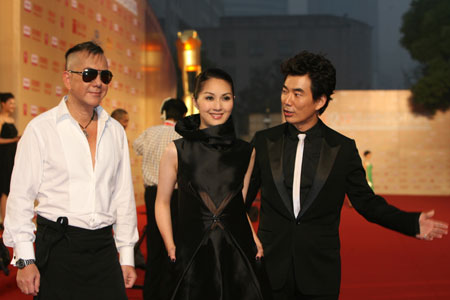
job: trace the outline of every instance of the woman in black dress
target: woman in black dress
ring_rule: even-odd
[[[156,220],[167,250],[170,261],[168,281],[160,289],[169,293],[161,299],[199,299],[218,300],[237,299],[256,300],[271,299],[270,289],[262,263],[263,251],[262,246],[252,227],[243,205],[253,165],[252,150],[250,144],[236,138],[231,117],[234,99],[233,83],[231,77],[221,69],[208,69],[197,76],[194,94],[195,106],[199,109],[199,114],[187,117],[176,124],[176,131],[184,137],[169,144],[161,160],[158,188],[155,209]],[[177,182],[179,195],[177,228],[172,228],[170,213],[170,196]]]
[[[0,103],[1,107],[0,114],[0,184],[1,220],[3,221],[5,216],[6,200],[9,193],[11,176],[13,167],[17,143],[20,137],[18,137],[18,132],[14,124],[13,114],[16,106],[13,94],[9,93],[0,93]],[[3,229],[3,226],[0,222],[0,229]]]

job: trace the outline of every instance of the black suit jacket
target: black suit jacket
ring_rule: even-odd
[[[339,233],[340,213],[346,193],[355,209],[368,220],[399,232],[413,236],[419,232],[418,221],[419,213],[407,213],[388,204],[382,197],[375,195],[367,183],[364,169],[354,141],[325,126],[319,162],[311,190],[302,204],[301,210],[297,218],[294,217],[292,199],[285,188],[283,170],[283,148],[287,123],[255,133],[253,143],[256,153],[255,165],[247,197],[247,205],[250,206],[259,188],[261,189],[261,208],[258,235],[263,245],[267,270],[273,290],[283,287],[292,263],[294,268],[297,287],[303,294],[339,294],[341,272],[340,259],[340,244]]]

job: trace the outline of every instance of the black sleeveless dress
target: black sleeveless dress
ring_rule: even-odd
[[[175,129],[183,138],[175,141],[178,157],[178,178],[179,199],[178,224],[174,235],[176,247],[176,262],[171,264],[170,294],[163,299],[182,299],[235,300],[239,299],[254,300],[271,299],[271,292],[262,262],[255,259],[257,251],[245,210],[242,194],[243,180],[248,167],[252,149],[249,143],[236,139],[231,118],[224,124],[201,130],[198,129],[200,122],[199,115],[192,115],[178,122]]]
[[[10,183],[14,162],[15,155],[17,146],[17,142],[13,142],[15,143],[0,144],[0,194],[4,194],[8,195],[10,190]],[[14,138],[18,136],[18,132],[14,124],[10,123],[3,123],[0,132],[0,138]]]

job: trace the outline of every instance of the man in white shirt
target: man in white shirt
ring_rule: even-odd
[[[161,236],[156,223],[154,210],[156,197],[160,159],[167,145],[174,140],[181,138],[179,134],[175,132],[174,127],[177,121],[183,118],[187,112],[187,108],[183,101],[179,99],[168,98],[164,102],[161,108],[162,118],[165,124],[149,127],[133,142],[133,147],[137,155],[143,155],[142,169],[145,187],[145,199],[147,214],[147,224],[146,228],[147,238],[147,260],[143,294],[145,300],[158,300],[162,270],[167,259],[167,253]],[[172,195],[171,209],[173,222],[176,223],[177,201],[177,189],[175,189]]]
[[[63,74],[63,80],[68,92],[59,105],[35,118],[27,126],[18,147],[12,178],[5,223],[4,241],[6,245],[14,248],[13,264],[18,268],[17,283],[22,293],[37,296],[41,299],[81,299],[87,296],[94,299],[127,299],[124,287],[131,288],[137,278],[134,268],[133,246],[138,239],[136,212],[129,159],[127,138],[122,126],[108,115],[99,104],[107,92],[112,76],[102,49],[93,42],[86,42],[74,46],[66,52],[66,69]],[[38,215],[36,237],[34,233],[35,227],[32,221],[35,211]],[[33,241],[36,245],[36,255],[33,246]]]

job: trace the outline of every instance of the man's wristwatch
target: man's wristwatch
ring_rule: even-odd
[[[35,259],[18,259],[16,262],[15,266],[19,269],[22,269],[29,265],[34,264],[35,264]]]

